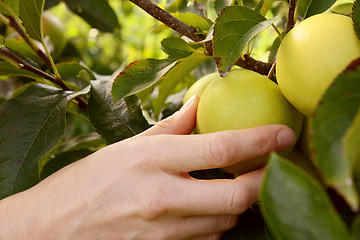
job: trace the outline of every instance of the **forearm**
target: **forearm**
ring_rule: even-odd
[[[5,239],[9,240],[16,239],[38,239],[38,233],[41,227],[41,221],[37,220],[38,214],[35,210],[42,207],[33,207],[31,203],[31,199],[26,198],[27,193],[21,193],[11,196],[0,201],[0,239]]]

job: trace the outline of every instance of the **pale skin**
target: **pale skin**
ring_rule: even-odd
[[[215,240],[220,238],[224,231],[231,229],[236,224],[238,216],[258,200],[258,194],[264,169],[260,169],[240,176],[235,179],[196,180],[188,175],[190,171],[223,167],[251,158],[288,148],[295,140],[295,133],[284,125],[271,125],[242,130],[236,130],[200,135],[189,135],[194,128],[198,97],[194,96],[176,113],[143,133],[131,138],[106,147],[87,157],[62,169],[28,190],[4,199],[0,201],[0,239],[34,239],[38,240],[65,239],[146,240],[180,240],[184,239],[199,240]]]

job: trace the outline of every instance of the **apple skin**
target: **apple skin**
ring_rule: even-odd
[[[50,40],[53,45],[53,51],[55,55],[59,55],[64,49],[67,43],[67,40],[65,34],[65,28],[62,22],[54,15],[50,13],[46,12],[45,11],[42,15],[42,26],[43,34],[44,36],[48,36]]]
[[[197,111],[196,132],[202,134],[226,130],[243,129],[264,125],[273,124],[283,124],[288,126],[293,129],[298,138],[302,127],[303,115],[290,104],[282,94],[277,84],[276,84],[264,76],[252,71],[243,69],[232,70],[225,78],[217,78],[210,82],[201,95]],[[259,158],[251,159],[243,161],[231,166],[224,168],[228,172],[236,174],[241,174],[263,166],[267,159],[267,155]]]
[[[192,85],[191,86],[185,94],[183,100],[184,105],[193,95],[198,95],[196,96],[201,97],[202,94],[205,89],[209,84],[209,83],[215,79],[217,79],[221,78],[217,72],[216,72],[204,76],[198,80]]]
[[[276,73],[278,84],[285,97],[300,111],[308,116],[312,116],[322,96],[331,83],[348,65],[353,60],[360,57],[360,41],[354,32],[351,18],[342,15],[329,13],[323,13],[308,18],[296,25],[284,38],[279,48],[277,56]]]

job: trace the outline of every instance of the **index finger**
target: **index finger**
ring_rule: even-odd
[[[267,125],[246,129],[225,131],[207,134],[193,135],[167,135],[151,136],[153,138],[144,150],[148,155],[152,157],[156,164],[162,169],[174,172],[187,172],[206,169],[225,167],[234,164],[243,160],[254,158],[268,154],[273,151],[281,151],[291,146],[295,141],[296,137],[294,132],[288,127],[284,125]]]

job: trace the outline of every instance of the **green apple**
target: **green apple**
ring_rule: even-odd
[[[65,28],[62,22],[54,15],[50,13],[46,12],[45,11],[42,15],[42,26],[43,34],[44,36],[48,36],[53,46],[53,51],[55,55],[59,55],[64,49],[67,43],[67,40],[65,34]]]
[[[324,13],[310,17],[301,22],[292,29],[285,37],[280,45],[277,56],[276,73],[279,86],[285,97],[300,111],[306,115],[310,116],[314,113],[319,101],[326,90],[335,78],[355,59],[360,57],[360,41],[354,32],[351,18],[343,15],[328,13]]]
[[[214,73],[213,73],[206,75],[198,80],[192,85],[191,86],[185,94],[183,99],[183,103],[187,102],[193,95],[198,95],[196,96],[200,97],[205,89],[209,84],[209,83],[215,79],[220,78],[219,74],[216,72]]]
[[[196,131],[201,134],[234,129],[244,129],[263,125],[274,124],[284,124],[292,128],[298,137],[302,127],[303,115],[290,104],[282,94],[277,84],[276,84],[264,76],[252,71],[243,69],[232,70],[225,78],[216,78],[210,82],[201,95],[198,107],[197,114]],[[232,166],[225,168],[228,172],[239,174],[253,170],[263,165],[267,158],[266,156],[261,158],[246,160]]]

